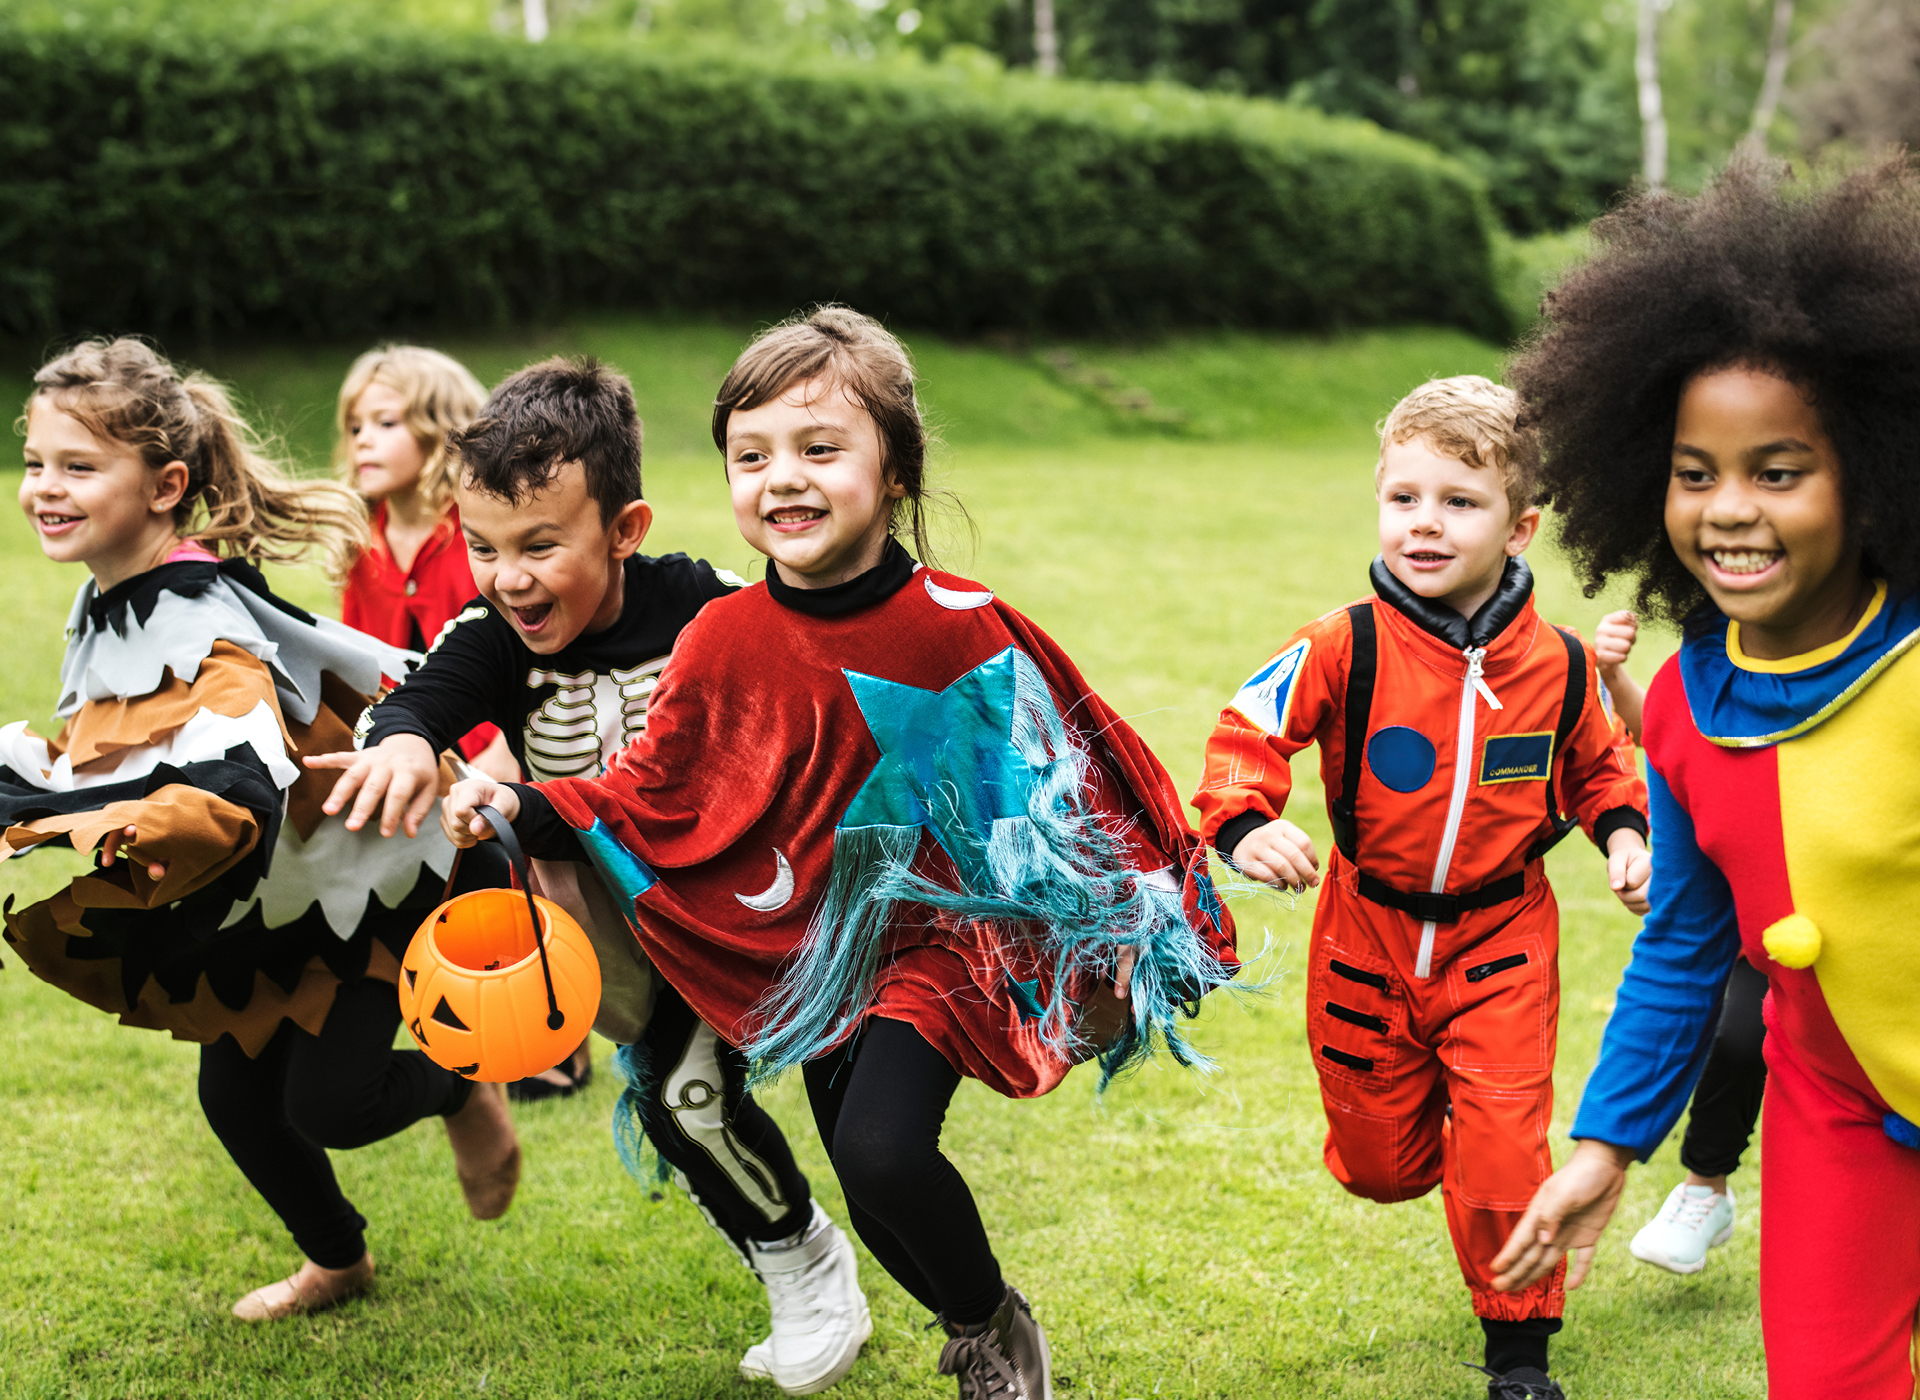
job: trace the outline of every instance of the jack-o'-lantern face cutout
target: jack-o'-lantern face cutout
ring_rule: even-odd
[[[539,1073],[563,1061],[584,1039],[598,1012],[601,987],[597,958],[584,931],[562,908],[542,898],[533,901],[541,916],[546,947],[545,967],[536,943],[525,893],[497,888],[462,894],[437,908],[415,935],[403,960],[398,992],[403,1019],[415,1043],[438,1065],[480,1082],[513,1082]]]

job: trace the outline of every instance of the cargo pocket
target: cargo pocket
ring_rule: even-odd
[[[1383,960],[1333,947],[1317,954],[1309,987],[1308,1033],[1320,1074],[1370,1088],[1385,1088],[1390,1082],[1406,1015],[1397,980]]]
[[[1448,991],[1454,1008],[1443,1057],[1456,1071],[1549,1072],[1553,1064],[1558,995],[1558,967],[1539,938],[1501,938],[1456,957],[1447,970]]]

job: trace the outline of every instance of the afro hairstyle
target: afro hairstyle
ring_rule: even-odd
[[[1708,599],[1670,546],[1664,522],[1674,424],[1684,386],[1704,371],[1748,365],[1778,373],[1808,393],[1840,458],[1848,530],[1870,572],[1896,586],[1920,586],[1920,178],[1904,156],[1811,187],[1797,184],[1780,165],[1753,159],[1737,160],[1697,197],[1652,192],[1634,197],[1593,224],[1596,252],[1546,297],[1541,324],[1506,375],[1540,437],[1542,495],[1554,508],[1558,534],[1591,598],[1615,575],[1632,578],[1641,612],[1676,623]]]

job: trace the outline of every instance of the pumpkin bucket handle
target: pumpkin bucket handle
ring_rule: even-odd
[[[532,923],[533,935],[540,958],[549,1008],[547,1023],[549,1029],[558,1031],[565,1023],[565,1015],[558,1007],[540,914],[531,887],[529,864],[508,820],[495,808],[484,804],[475,810],[486,820],[507,857],[512,871],[525,895]],[[464,848],[456,848],[442,903],[451,899]]]

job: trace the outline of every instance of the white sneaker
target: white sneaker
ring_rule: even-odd
[[[749,1349],[740,1365],[740,1374],[747,1379],[770,1379],[787,1395],[811,1395],[827,1389],[849,1373],[872,1329],[868,1306],[857,1282],[857,1265],[850,1242],[815,1201],[811,1223],[794,1238],[771,1245],[749,1242],[754,1269],[767,1288],[772,1316],[771,1336]]]
[[[1692,1186],[1683,1182],[1672,1190],[1658,1216],[1635,1235],[1629,1247],[1633,1257],[1679,1274],[1697,1273],[1703,1268],[1708,1249],[1725,1245],[1732,1237],[1736,1207],[1731,1189],[1722,1195],[1705,1186]]]

